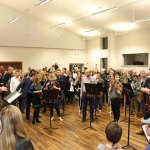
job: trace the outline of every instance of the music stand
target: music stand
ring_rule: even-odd
[[[86,92],[89,96],[90,94],[90,96],[92,99],[94,95],[98,93],[98,91],[97,84],[95,84],[85,83],[85,86]],[[83,129],[84,130],[89,128],[94,130],[97,131],[96,129],[92,127],[92,123],[91,118],[92,120],[91,116],[92,117],[90,113],[90,126]],[[90,109],[91,109],[91,108],[90,107]]]
[[[60,87],[62,91],[69,91],[70,89],[70,82],[68,81],[59,81]],[[65,96],[63,102],[62,100],[63,108],[63,113],[64,115],[65,107]]]
[[[133,96],[133,90],[130,84],[128,83],[123,83],[123,87],[126,91],[126,95],[127,93],[129,97],[129,110],[128,114],[129,112],[128,121],[128,138],[127,145],[123,146],[123,148],[129,147],[135,150],[137,150],[137,149],[131,146],[130,143],[130,110],[131,104],[130,106],[131,102],[130,101],[132,100],[130,100]]]
[[[43,90],[43,99],[47,100],[48,102],[49,100],[49,104],[52,100],[57,100],[58,98],[59,93],[60,95],[60,91],[56,89],[53,89],[49,90]],[[50,112],[50,126],[47,128],[43,128],[46,129],[49,131],[49,132],[55,129],[59,129],[57,128],[52,128],[51,114]]]
[[[6,104],[7,105],[9,105],[17,99],[22,93],[18,92],[19,91],[15,91],[11,93],[7,96],[5,97],[4,97],[2,102]]]

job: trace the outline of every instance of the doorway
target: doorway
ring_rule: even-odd
[[[100,58],[100,68],[105,68],[107,72],[108,66],[108,58]]]

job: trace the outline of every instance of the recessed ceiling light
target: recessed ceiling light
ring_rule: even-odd
[[[9,21],[9,24],[11,24],[15,22],[21,18],[18,17],[16,18],[15,18]]]

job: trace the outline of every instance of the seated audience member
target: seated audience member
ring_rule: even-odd
[[[98,145],[97,150],[115,150],[113,149],[118,150],[123,150],[120,144],[119,143],[120,140],[122,135],[122,128],[118,125],[119,124],[115,122],[112,122],[108,123],[108,124],[105,129],[105,132],[107,140],[108,141],[105,145],[101,144]]]
[[[29,138],[28,139],[28,135],[23,123],[22,113],[20,111],[16,106],[10,105],[8,106],[3,108],[0,113],[0,150],[32,150],[34,149],[32,144]]]

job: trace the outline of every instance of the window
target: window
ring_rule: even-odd
[[[104,37],[100,40],[103,40],[101,41],[102,45],[102,49],[108,49],[108,37]]]
[[[140,66],[144,65],[148,65],[148,53],[140,53],[138,54],[123,54],[124,60],[124,65],[142,65]]]

